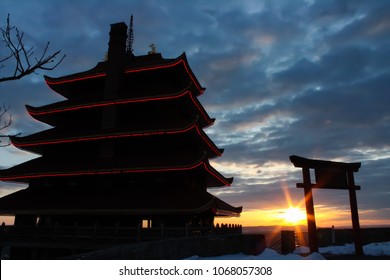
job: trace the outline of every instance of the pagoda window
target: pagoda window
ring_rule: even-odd
[[[144,219],[142,220],[142,224],[141,224],[143,229],[153,228],[152,227],[152,220],[150,219]]]

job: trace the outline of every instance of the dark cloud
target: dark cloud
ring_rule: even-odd
[[[389,44],[389,31],[390,24],[389,19],[390,3],[385,1],[378,1],[374,3],[360,5],[360,10],[356,14],[355,20],[346,25],[343,29],[329,37],[329,42],[334,45],[356,44],[374,47],[378,44]]]

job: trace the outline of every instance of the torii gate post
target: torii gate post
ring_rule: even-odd
[[[302,168],[303,178],[303,183],[305,202],[307,219],[308,229],[309,240],[310,252],[318,252],[318,244],[317,231],[315,217],[314,205],[312,188],[310,175],[310,171],[308,167],[304,167]]]
[[[360,190],[360,186],[356,186],[353,173],[358,171],[362,163],[347,163],[308,159],[293,155],[289,158],[295,167],[301,167],[303,175],[303,183],[297,183],[297,187],[304,189],[308,228],[310,252],[318,252],[318,245],[317,232],[315,218],[314,206],[312,188],[325,189],[349,189],[349,194],[354,239],[355,251],[356,255],[360,256],[364,255],[361,239],[360,230],[357,201],[356,194],[356,190]],[[316,183],[311,183],[310,168],[315,170]]]

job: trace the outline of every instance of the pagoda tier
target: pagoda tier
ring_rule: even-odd
[[[219,149],[202,130],[196,119],[195,121],[181,128],[155,129],[150,129],[146,131],[141,130],[137,131],[129,131],[129,129],[121,129],[81,130],[70,133],[66,130],[59,130],[54,128],[23,137],[10,137],[11,143],[16,147],[20,149],[30,151],[39,154],[51,154],[55,156],[59,154],[72,155],[71,150],[85,151],[92,148],[90,145],[95,145],[96,153],[100,146],[100,142],[104,141],[117,139],[122,141],[121,154],[131,153],[134,158],[134,152],[138,151],[144,147],[145,141],[150,141],[152,144],[158,142],[159,146],[158,151],[148,148],[143,154],[153,153],[155,155],[159,150],[168,151],[172,151],[183,145],[183,143],[188,143],[187,148],[192,150],[195,147],[209,158],[213,158],[222,155],[224,149]],[[65,143],[73,144],[69,148]],[[130,146],[132,151],[128,151]],[[56,152],[61,150],[61,154]]]
[[[53,159],[44,157],[31,160],[0,172],[0,180],[5,181],[28,182],[35,179],[70,177],[72,179],[66,181],[73,181],[75,177],[86,176],[92,177],[101,176],[114,176],[119,175],[129,181],[133,175],[143,174],[147,176],[154,174],[163,180],[167,178],[173,179],[186,176],[194,182],[203,182],[206,187],[230,186],[234,178],[226,178],[220,174],[210,166],[209,162],[203,158],[197,159],[191,158],[189,154],[177,156],[173,155],[170,157],[159,158],[155,156],[139,158],[135,161],[126,157],[118,157],[106,159],[103,161],[99,161],[93,158],[78,158],[71,161],[63,161],[53,164]],[[170,176],[173,172],[175,176]],[[176,183],[171,182],[172,185]]]
[[[2,202],[0,206],[0,214],[7,213],[11,207],[15,214],[23,214],[27,215],[33,213],[40,215],[78,215],[82,214],[97,215],[140,215],[144,216],[151,215],[176,215],[179,213],[186,215],[196,215],[211,209],[216,216],[237,216],[241,211],[242,207],[233,207],[212,195],[206,192],[202,193],[196,192],[192,192],[189,197],[187,192],[177,189],[175,197],[171,193],[167,193],[165,189],[157,188],[153,190],[154,195],[143,201],[125,188],[117,188],[109,192],[98,190],[100,189],[76,189],[72,190],[79,194],[75,197],[70,189],[64,189],[56,190],[52,188],[41,188],[36,190],[29,188],[9,195],[2,198]],[[184,199],[176,199],[180,193]],[[112,222],[114,225],[116,221],[113,216]],[[93,199],[91,199],[91,192],[93,192]],[[127,222],[131,222],[130,218]]]
[[[159,125],[183,125],[183,122],[190,122],[198,116],[202,128],[212,125],[214,121],[209,116],[191,90],[187,87],[183,90],[177,92],[164,95],[133,98],[108,99],[106,100],[98,99],[81,102],[76,100],[68,100],[41,107],[34,107],[26,105],[27,110],[31,116],[38,120],[53,126],[69,125],[69,119],[76,120],[79,125],[82,122],[89,126],[95,126],[99,127],[101,123],[102,110],[116,107],[118,118],[126,127],[140,125],[154,128]],[[175,111],[170,109],[175,107]],[[116,124],[120,127],[121,123]],[[150,122],[145,124],[146,120]]]
[[[160,53],[145,56],[129,57],[125,57],[125,60],[122,71],[122,77],[124,86],[119,93],[119,96],[127,96],[130,91],[135,97],[159,95],[163,95],[169,92],[182,90],[181,89],[191,83],[191,89],[197,97],[204,92],[205,88],[202,87],[190,68],[185,53],[175,59],[163,59]],[[107,63],[102,62],[90,70],[58,78],[45,76],[46,82],[51,89],[69,99],[79,99],[104,95],[104,83],[109,71]]]

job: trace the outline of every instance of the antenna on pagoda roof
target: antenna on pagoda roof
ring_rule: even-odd
[[[128,32],[126,43],[126,53],[131,54],[133,54],[133,45],[134,39],[133,22],[133,15],[131,15],[130,19],[130,23],[129,27]]]

